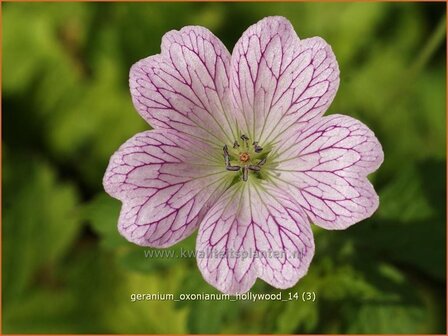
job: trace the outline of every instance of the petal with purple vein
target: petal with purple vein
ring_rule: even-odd
[[[161,54],[142,59],[132,66],[130,73],[130,86],[132,98],[136,108],[143,118],[155,128],[162,128],[175,129],[179,131],[220,146],[224,143],[235,141],[234,128],[235,122],[230,114],[228,70],[230,62],[230,54],[221,41],[205,28],[196,26],[187,26],[178,31],[172,31],[165,34],[162,40]]]
[[[245,127],[252,138],[262,144],[273,141],[279,136],[292,124],[302,124],[304,128],[307,123],[323,115],[335,96],[339,83],[339,71],[337,62],[330,46],[322,39],[318,37],[299,40],[290,22],[282,17],[268,17],[248,28],[237,43],[232,54],[230,80],[230,90],[233,104],[241,127]]]
[[[353,118],[340,115],[332,115],[323,118],[316,123],[301,131],[296,131],[294,137],[284,136],[284,140],[276,149],[273,175],[277,181],[292,193],[314,223],[327,229],[344,229],[372,215],[378,207],[379,201],[377,194],[366,176],[377,169],[383,161],[384,156],[381,145],[371,130],[365,125]]]
[[[288,288],[292,286],[306,273],[314,253],[314,242],[309,222],[304,212],[294,200],[281,190],[276,189],[263,182],[259,184],[252,184],[249,182],[237,184],[228,189],[218,202],[213,206],[205,217],[200,227],[197,242],[197,257],[199,267],[205,279],[211,284],[223,292],[232,294],[247,292],[253,285],[258,277],[278,288]]]
[[[198,226],[206,212],[224,190],[229,182],[221,163],[215,161],[208,151],[210,146],[205,146],[200,142],[174,130],[154,130],[140,133],[130,139],[112,156],[103,181],[105,190],[112,196],[122,201],[123,205],[121,211],[119,221],[119,231],[128,240],[142,246],[163,247],[170,246],[190,235]]]

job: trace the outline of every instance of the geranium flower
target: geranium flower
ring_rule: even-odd
[[[331,48],[323,39],[316,37],[300,40],[289,21],[282,17],[267,17],[246,30],[230,54],[221,41],[205,28],[192,25],[163,35],[160,54],[140,60],[130,69],[130,86],[133,102],[138,112],[155,129],[137,134],[121,146],[111,159],[103,180],[105,190],[123,203],[118,225],[119,231],[126,239],[138,245],[162,248],[171,246],[198,230],[196,250],[199,269],[207,282],[226,293],[240,293],[248,291],[259,277],[276,288],[289,288],[305,275],[314,253],[314,242],[310,222],[326,229],[344,229],[372,215],[379,205],[378,196],[366,176],[377,169],[383,161],[382,148],[372,131],[362,123],[350,117],[339,115],[323,116],[335,96],[339,83],[339,69]]]

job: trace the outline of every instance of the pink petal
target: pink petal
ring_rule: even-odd
[[[105,190],[112,196],[122,201],[123,204],[119,220],[119,231],[128,240],[142,246],[165,247],[170,246],[190,235],[196,228],[210,206],[224,190],[226,184],[225,173],[220,162],[208,153],[209,148],[197,141],[189,138],[174,130],[154,130],[140,133],[136,135],[121,146],[117,152],[112,156],[103,181]]]
[[[319,121],[301,131],[297,131],[294,137],[285,136],[285,141],[278,148],[278,152],[272,155],[278,155],[278,166],[274,169],[278,179],[286,183],[311,219],[316,224],[327,229],[344,229],[372,215],[377,209],[379,202],[378,196],[366,176],[377,169],[383,161],[384,156],[381,145],[375,135],[367,126],[352,118],[340,115],[332,115],[323,118]]]
[[[284,289],[292,286],[306,273],[314,253],[314,242],[308,219],[297,203],[282,191],[271,187],[267,182],[259,185],[249,183],[237,183],[229,189],[225,193],[206,215],[200,227],[197,242],[197,253],[198,265],[206,281],[223,292],[232,294],[246,292],[252,287],[258,277],[275,287]]]
[[[178,31],[171,31],[163,36],[161,48],[161,54],[142,59],[132,66],[130,73],[130,87],[134,105],[145,120],[155,128],[162,128],[175,129],[179,131],[220,146],[227,141],[233,143],[235,138],[232,134],[232,127],[235,123],[229,113],[229,87],[228,70],[230,62],[230,54],[221,41],[205,28],[194,26],[187,26]]]
[[[282,17],[268,17],[247,29],[236,45],[232,55],[231,66],[231,93],[240,125],[253,139],[259,141],[261,145],[274,140],[288,128],[290,124],[299,123],[304,124],[318,117],[323,115],[335,96],[339,83],[339,71],[337,62],[330,46],[322,39],[317,37],[299,40],[290,22]]]

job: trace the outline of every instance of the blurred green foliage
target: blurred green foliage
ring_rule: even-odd
[[[445,242],[446,94],[445,63],[445,3],[113,3],[3,3],[3,323],[3,333],[441,333],[445,333]],[[263,16],[284,15],[290,19],[301,37],[321,36],[331,44],[341,67],[340,90],[329,112],[347,114],[360,119],[374,130],[384,146],[385,163],[372,178],[381,198],[380,208],[372,218],[341,232],[329,232],[315,228],[316,254],[308,274],[289,292],[315,291],[317,302],[165,301],[130,302],[131,293],[217,293],[202,279],[194,259],[144,259],[144,250],[125,241],[115,229],[121,203],[103,193],[101,181],[110,156],[126,139],[148,127],[133,109],[127,85],[128,68],[137,60],[158,52],[162,34],[189,24],[208,26],[231,50],[243,31]],[[277,293],[275,289],[258,280],[252,292]],[[170,250],[194,249],[194,235]]]

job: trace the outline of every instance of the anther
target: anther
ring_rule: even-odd
[[[257,163],[257,166],[261,166],[265,164],[267,159],[268,158],[265,158],[263,159]]]
[[[250,157],[249,144],[249,138],[244,134],[240,136],[240,137],[243,142],[243,150],[237,150],[239,153],[239,159],[243,166],[236,165],[232,165],[230,161],[231,159],[227,145],[223,145],[223,153],[225,161],[225,167],[227,171],[238,172],[241,168],[242,172],[242,180],[246,182],[248,179],[249,171],[260,172],[261,168],[266,162],[267,158],[262,159],[258,163],[254,164],[249,164],[251,161]],[[260,146],[259,146],[257,140],[252,143],[254,153],[259,153],[264,149]],[[233,149],[236,149],[240,147],[240,144],[236,139],[233,144]]]
[[[241,167],[240,166],[236,166],[226,165],[226,170],[229,171],[239,171]]]
[[[260,171],[261,167],[257,165],[250,165],[249,164],[248,169],[252,171],[258,171],[256,172]]]
[[[225,162],[226,166],[228,166],[230,162],[228,150],[227,145],[224,145],[223,149]]]
[[[244,134],[239,137],[243,140],[246,147],[247,149],[248,145],[248,142],[249,138],[245,135]]]
[[[225,162],[226,168],[226,170],[231,171],[239,171],[241,167],[239,166],[232,166],[230,163],[230,159],[228,151],[228,149],[227,145],[224,145],[223,149]]]
[[[261,152],[263,149],[262,147],[258,145],[258,142],[253,142],[253,144],[252,144],[254,147],[254,151],[257,153]]]
[[[245,182],[248,180],[248,166],[246,165],[244,166],[243,167],[243,177],[242,177]]]

